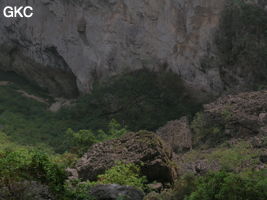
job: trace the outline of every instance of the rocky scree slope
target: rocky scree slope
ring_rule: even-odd
[[[217,93],[223,89],[218,69],[214,68],[204,71],[200,69],[200,64],[203,57],[213,55],[215,49],[212,40],[218,26],[220,14],[224,6],[224,0],[135,0],[109,0],[105,1],[89,0],[70,1],[60,0],[42,0],[38,1],[16,0],[12,1],[2,0],[0,4],[1,9],[7,5],[31,5],[35,10],[34,18],[26,19],[12,19],[0,18],[0,70],[13,71],[36,83],[56,95],[75,96],[78,92],[86,93],[91,90],[93,82],[107,76],[146,67],[153,70],[168,69],[180,75],[187,85],[199,91],[205,91],[211,93]]]

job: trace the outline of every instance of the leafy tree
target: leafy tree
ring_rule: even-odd
[[[146,177],[140,175],[141,173],[140,167],[134,164],[127,164],[120,162],[118,162],[115,166],[107,170],[103,175],[99,175],[98,177],[98,181],[94,184],[115,184],[132,186],[143,190],[147,189],[145,183],[147,182]]]
[[[41,152],[32,150],[22,149],[23,150],[7,151],[0,151],[0,188],[6,188],[7,195],[18,199],[19,195],[23,192],[21,187],[19,187],[23,182],[28,181],[36,181],[49,186],[51,190],[56,194],[60,194],[63,190],[63,186],[66,176],[63,168],[57,164],[53,163],[46,153]]]
[[[64,200],[95,200],[95,199],[90,193],[90,188],[92,187],[92,183],[88,182],[82,182],[79,180],[72,180],[64,185],[65,189]]]
[[[94,134],[92,130],[81,130],[75,133],[72,129],[68,129],[66,133],[69,152],[76,153],[81,156],[82,155],[89,149],[89,147],[98,142],[102,142],[108,140],[114,139],[119,137],[126,133],[127,129],[123,127],[115,120],[111,120],[111,121],[108,126],[110,130],[106,131],[100,130],[95,133]]]

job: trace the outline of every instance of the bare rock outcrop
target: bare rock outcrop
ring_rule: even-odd
[[[16,199],[25,200],[31,200],[29,199],[36,200],[54,200],[56,199],[53,195],[48,186],[35,181],[23,181],[25,182],[21,182],[15,183],[15,190],[11,191],[11,194],[9,189],[8,191],[7,188],[0,188],[0,200]]]
[[[99,185],[95,186],[91,189],[91,193],[96,200],[116,200],[120,199],[129,200],[143,200],[144,196],[144,193],[141,191],[133,187],[127,186],[123,186],[115,184],[111,184],[109,185]]]
[[[103,174],[105,171],[113,166],[118,162],[133,163],[141,165],[141,170],[143,175],[147,176],[149,181],[158,181],[164,183],[173,182],[176,177],[176,170],[175,165],[172,164],[172,152],[168,145],[166,145],[155,133],[145,131],[141,131],[137,133],[129,133],[119,139],[117,139],[93,145],[88,151],[77,163],[75,167],[78,173],[78,178],[85,180],[89,180],[94,181],[99,174]]]
[[[204,57],[213,55],[215,49],[212,39],[219,23],[220,14],[224,6],[224,0],[110,0],[103,1],[93,0],[41,0],[37,1],[19,0],[0,0],[0,7],[1,11],[7,5],[31,5],[34,9],[34,16],[30,18],[0,18],[0,70],[13,71],[27,78],[36,82],[42,87],[59,94],[76,95],[78,86],[79,91],[83,93],[89,92],[94,81],[126,71],[133,71],[144,67],[152,70],[167,69],[177,73],[187,83],[188,87],[207,92],[216,93],[222,89],[222,84],[217,67],[203,71],[200,66]]]
[[[166,125],[161,128],[157,130],[157,134],[167,143],[170,144],[170,145],[175,153],[184,152],[182,151],[190,150],[192,147],[192,135],[187,117],[182,117],[181,119],[168,122]]]
[[[220,98],[214,102],[204,106],[204,112],[208,120],[212,123],[223,124],[226,134],[233,136],[241,136],[260,134],[267,134],[266,130],[267,126],[267,91],[258,91],[256,92],[251,92],[241,93],[237,95],[230,95]]]
[[[211,171],[218,171],[222,169],[221,165],[215,160],[210,160],[203,158],[196,159],[192,161],[188,162],[187,160],[182,160],[184,159],[183,155],[182,157],[178,159],[177,163],[179,166],[179,175],[184,175],[190,173],[190,174],[194,174],[203,175]]]

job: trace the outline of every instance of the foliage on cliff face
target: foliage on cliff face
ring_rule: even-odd
[[[221,72],[223,80],[226,84],[233,84],[231,85],[226,85],[226,87],[238,85],[244,82],[246,87],[253,89],[259,89],[266,86],[267,70],[267,14],[265,10],[257,5],[248,4],[241,0],[234,1],[229,1],[223,13],[221,22],[217,36],[216,41],[219,51],[219,55],[221,62]]]

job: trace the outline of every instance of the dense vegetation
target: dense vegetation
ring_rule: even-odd
[[[237,174],[229,172],[223,171],[218,172],[212,172],[204,176],[196,177],[191,175],[187,175],[180,178],[176,183],[173,190],[168,192],[164,192],[160,195],[154,193],[150,196],[154,196],[154,200],[256,200],[265,200],[267,196],[266,190],[267,186],[267,171],[255,172],[246,172]]]
[[[129,130],[137,130],[141,129],[154,130],[168,121],[184,115],[191,115],[199,109],[199,105],[192,100],[178,77],[171,73],[159,73],[143,70],[112,78],[105,82],[97,83],[91,94],[81,97],[69,107],[64,108],[55,113],[48,111],[49,104],[53,103],[53,99],[39,88],[32,87],[32,84],[12,73],[0,73],[2,84],[0,88],[0,140],[1,144],[0,161],[0,172],[1,176],[0,183],[0,188],[6,188],[5,193],[11,199],[30,199],[30,192],[25,190],[29,184],[38,183],[48,186],[53,195],[60,199],[92,199],[88,193],[90,186],[99,183],[116,183],[134,186],[146,190],[146,178],[141,176],[139,166],[128,164],[119,163],[104,174],[99,176],[99,181],[92,183],[82,184],[78,182],[69,184],[65,182],[66,176],[64,169],[70,166],[93,144],[122,136]],[[26,96],[20,91],[24,91],[28,94],[41,98],[41,101]]]
[[[23,90],[48,99],[48,103],[53,101],[43,93],[35,93],[35,89],[23,82],[19,84],[13,81],[9,84],[0,86],[0,130],[0,187],[4,189],[5,197],[11,200],[20,199],[35,199],[35,194],[29,191],[29,185],[39,188],[47,187],[51,194],[58,199],[90,200],[94,199],[89,193],[91,187],[97,184],[114,183],[133,186],[147,192],[151,192],[147,179],[140,174],[140,166],[129,164],[119,163],[98,177],[97,182],[80,182],[80,180],[66,181],[67,176],[65,169],[71,166],[92,144],[122,136],[129,130],[148,129],[152,130],[165,123],[165,119],[169,120],[178,118],[183,115],[192,115],[200,107],[189,98],[182,85],[174,75],[168,73],[164,74],[151,73],[147,71],[140,71],[121,77],[116,77],[107,82],[97,84],[95,90],[89,95],[81,97],[75,104],[56,113],[49,112],[47,104],[25,97],[18,92],[19,86],[23,86]],[[201,156],[211,160],[217,160],[224,171],[215,172],[199,177],[188,175],[181,177],[167,190],[160,193],[152,193],[148,195],[160,200],[195,200],[202,199],[206,200],[241,199],[266,199],[267,195],[264,189],[267,185],[266,171],[254,172],[253,168],[258,161],[258,152],[250,148],[249,144],[244,141],[231,146],[223,143],[226,139],[221,134],[221,127],[204,123],[203,117],[200,112],[194,118],[191,125],[195,133],[196,144],[213,146],[218,149],[205,155],[196,150],[189,152],[185,158],[189,161]],[[225,120],[229,119],[229,114],[225,111]],[[125,125],[120,125],[119,121]]]
[[[226,85],[226,87],[230,87],[241,84],[243,80],[247,84],[244,86],[250,89],[259,89],[264,88],[266,84],[267,72],[267,13],[262,7],[245,3],[243,0],[230,0],[223,14],[216,40],[217,46],[219,50],[219,54],[222,78],[227,83],[231,83],[234,85]]]
[[[43,184],[48,185],[51,190],[57,195],[61,194],[66,176],[63,166],[58,165],[51,161],[48,156],[44,153],[34,150],[21,149],[21,150],[10,151],[6,150],[0,152],[0,187],[2,188],[1,193],[5,194],[4,196],[8,197],[11,199],[25,199],[25,195],[27,196],[31,195],[29,193],[25,194],[24,193],[25,186],[32,183],[32,181],[37,181]]]
[[[181,82],[177,76],[171,73],[161,73],[151,72],[144,70],[112,78],[104,83],[97,83],[91,94],[84,96],[77,100],[74,106],[63,109],[57,113],[52,113],[47,111],[47,105],[25,97],[17,92],[18,86],[31,93],[36,94],[29,84],[24,82],[14,83],[0,87],[0,129],[10,136],[12,140],[24,145],[46,146],[51,147],[58,152],[63,152],[67,150],[70,144],[66,141],[62,141],[62,138],[69,138],[70,128],[75,132],[82,130],[91,130],[93,137],[100,137],[99,130],[104,130],[101,132],[108,132],[110,122],[114,119],[129,130],[135,131],[143,129],[150,130],[154,130],[163,125],[170,120],[176,119],[184,115],[191,115],[198,110],[200,106],[192,99],[189,96]],[[9,79],[14,80],[13,75],[6,75]],[[95,140],[102,140],[101,137]],[[49,97],[44,97],[50,101]],[[77,134],[74,135],[77,140]],[[82,131],[80,135],[82,138]],[[114,133],[107,133],[108,135]]]
[[[246,174],[236,174],[224,172],[213,173],[206,176],[202,177],[197,180],[196,187],[195,191],[189,196],[188,200],[221,200],[230,199],[228,200],[234,199],[241,200],[245,199],[248,200],[252,200],[256,199],[258,200],[262,200],[266,199],[267,195],[266,191],[267,185],[267,171],[263,171],[259,173],[255,172]]]
[[[78,129],[85,128],[94,129],[102,129],[111,119],[115,119],[120,123],[127,126],[129,130],[136,131],[144,129],[149,130],[154,130],[163,125],[170,120],[176,119],[184,115],[188,115],[192,114],[198,110],[199,106],[190,96],[184,87],[182,82],[177,75],[170,72],[162,72],[158,73],[145,70],[138,71],[111,78],[105,82],[96,84],[91,94],[83,97],[78,101],[76,106],[69,112],[64,114],[69,116],[68,120],[72,120],[79,121]]]

